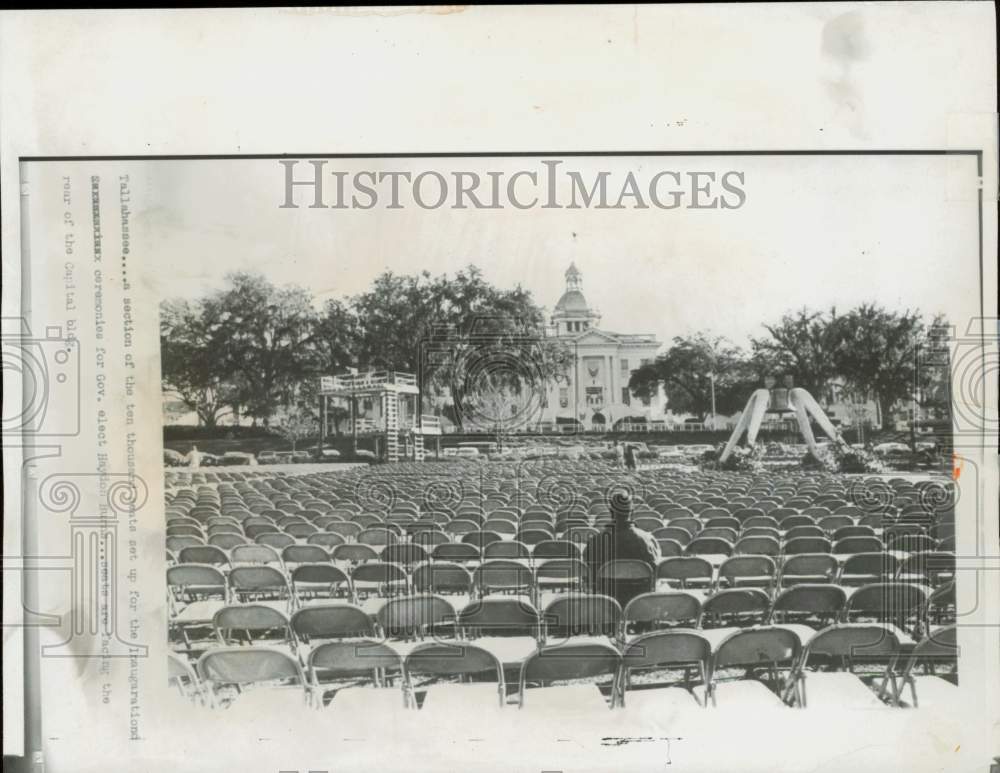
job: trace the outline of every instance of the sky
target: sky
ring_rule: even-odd
[[[564,272],[571,261],[582,271],[584,295],[602,314],[601,328],[624,333],[655,333],[662,342],[705,329],[743,346],[785,312],[803,307],[843,310],[871,300],[896,310],[919,309],[929,316],[940,311],[956,322],[978,309],[978,245],[975,160],[968,156],[755,156],[749,157],[566,158],[558,171],[577,170],[586,181],[607,170],[614,198],[630,170],[643,187],[659,171],[741,173],[746,202],[738,209],[503,209],[489,210],[421,209],[408,200],[402,209],[312,209],[305,194],[297,194],[298,209],[283,209],[285,169],[275,160],[180,161],[149,162],[143,198],[152,204],[140,214],[142,226],[151,230],[153,274],[160,297],[196,298],[223,285],[226,273],[242,270],[262,273],[276,284],[301,284],[321,299],[362,293],[381,271],[451,273],[471,263],[480,267],[489,281],[501,287],[524,286],[550,312],[564,289]],[[544,171],[540,159],[425,159],[331,159],[326,171],[442,171],[500,172]],[[303,160],[295,172],[304,177],[311,171]],[[329,200],[334,177],[325,178]]]

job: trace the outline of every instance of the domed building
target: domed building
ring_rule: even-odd
[[[542,413],[542,422],[549,424],[580,422],[585,430],[611,429],[618,421],[663,421],[665,401],[661,392],[648,400],[642,400],[632,395],[627,386],[633,370],[654,359],[661,345],[653,334],[622,334],[600,328],[601,314],[589,304],[583,292],[582,272],[572,262],[565,274],[566,288],[553,310],[549,334],[565,342],[575,353],[574,360],[565,377],[550,383]]]

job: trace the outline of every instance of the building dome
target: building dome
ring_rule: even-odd
[[[589,311],[589,306],[582,292],[578,290],[567,290],[560,298],[555,307],[556,312],[572,313]]]

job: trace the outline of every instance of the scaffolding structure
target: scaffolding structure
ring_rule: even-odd
[[[356,453],[358,435],[374,437],[377,450],[382,440],[384,453],[375,452],[387,462],[406,460],[423,461],[425,454],[424,435],[441,436],[441,425],[438,417],[420,414],[421,392],[415,374],[396,371],[367,371],[321,377],[319,388],[320,412],[320,448],[325,440],[330,398],[345,399],[348,404],[353,448]],[[358,399],[367,399],[380,406],[378,418],[360,417],[358,409]],[[407,415],[407,421],[401,421],[401,414]],[[407,405],[412,405],[412,409],[406,410]]]

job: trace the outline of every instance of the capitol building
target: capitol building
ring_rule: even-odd
[[[574,263],[565,272],[566,289],[554,308],[548,333],[568,345],[575,355],[566,375],[549,383],[541,411],[541,421],[546,424],[572,424],[579,421],[584,430],[610,429],[618,422],[663,422],[665,410],[665,398],[661,390],[649,400],[638,399],[629,392],[628,385],[632,372],[655,358],[661,345],[653,334],[628,334],[609,331],[600,327],[601,316],[597,309],[589,304],[583,292],[583,275]]]

